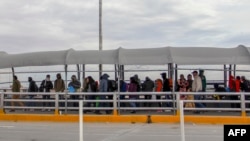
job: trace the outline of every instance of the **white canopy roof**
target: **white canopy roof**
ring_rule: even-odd
[[[6,68],[28,66],[39,66],[75,64],[110,64],[133,65],[161,65],[171,63],[175,63],[181,65],[206,65],[229,64],[242,64],[246,65],[250,64],[250,48],[241,46],[234,48],[225,48],[203,47],[174,47],[152,48],[128,49],[120,48],[113,50],[105,50],[101,51],[95,50],[82,50],[78,51],[72,49],[60,51],[55,51],[37,52],[18,54],[8,54],[4,52],[0,52],[0,68]]]

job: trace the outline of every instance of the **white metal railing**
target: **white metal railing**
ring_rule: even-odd
[[[238,104],[239,108],[223,107],[216,107],[194,108],[188,108],[184,107],[184,110],[194,111],[250,111],[250,108],[245,106],[250,104],[250,100],[246,99],[246,96],[250,97],[250,93],[246,93],[242,92],[241,93],[223,92],[200,92],[196,93],[192,92],[147,92],[127,92],[99,93],[101,92],[95,93],[67,93],[69,92],[61,93],[34,93],[22,92],[18,93],[8,92],[1,92],[0,101],[0,109],[38,109],[65,110],[67,113],[67,110],[75,110],[79,108],[78,106],[72,107],[74,106],[68,106],[73,103],[78,103],[81,99],[85,104],[88,103],[102,103],[100,107],[88,107],[84,106],[83,110],[111,110],[115,109],[119,110],[170,110],[175,111],[181,108],[179,107],[180,95],[198,95],[208,97],[206,96],[218,95],[227,97],[234,96],[238,96],[240,100],[229,100],[225,99],[221,100],[208,99],[202,100],[183,100],[184,104],[188,102],[198,103],[217,104]],[[120,104],[131,103],[131,102],[140,103],[160,103],[164,105],[161,107],[124,107]],[[120,99],[121,94],[127,97],[130,95],[141,97],[145,95],[158,95],[163,97],[164,99],[148,99],[150,100],[142,99]],[[29,103],[34,103],[36,106],[11,106],[10,103],[12,102],[22,102],[26,104]],[[86,100],[86,96],[106,96],[113,99],[87,99]],[[49,95],[52,97],[49,99],[42,99],[42,95]],[[10,98],[14,95],[18,95],[21,97],[18,99],[14,99]],[[53,106],[43,106],[42,102],[43,103],[49,103]],[[79,96],[79,99],[71,99],[71,96]],[[165,99],[167,94],[168,95],[171,96],[171,99]],[[34,99],[28,99],[27,96],[34,96]],[[168,103],[172,106],[167,106]]]

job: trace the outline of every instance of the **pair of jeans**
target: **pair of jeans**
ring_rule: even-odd
[[[195,102],[195,107],[200,108],[205,108],[205,107],[202,103],[198,102]],[[197,100],[201,100],[201,96],[199,95],[194,95],[194,99]]]
[[[28,102],[27,105],[29,107],[34,107],[35,106],[35,102]],[[28,99],[33,99],[34,97],[34,95],[30,95],[29,94]]]
[[[51,103],[49,102],[43,102],[43,107],[51,107]],[[50,95],[43,95],[43,97],[42,95],[43,99],[50,100]]]
[[[130,102],[130,106],[134,108],[136,107],[136,102]],[[131,97],[130,100],[136,100],[136,98],[135,97]]]

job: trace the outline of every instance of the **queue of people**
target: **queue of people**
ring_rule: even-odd
[[[198,92],[207,92],[206,91],[206,78],[204,74],[204,70],[200,70],[198,71],[193,71],[192,74],[188,74],[186,78],[182,73],[176,81],[175,91],[173,90],[172,79],[167,77],[167,73],[164,72],[160,74],[161,78],[157,78],[154,82],[149,76],[145,77],[145,80],[142,82],[137,74],[129,78],[129,82],[125,82],[125,81],[121,79],[118,86],[118,79],[114,80],[109,80],[109,75],[105,73],[101,76],[100,81],[94,80],[92,76],[84,77],[84,82],[82,86],[81,83],[76,77],[76,75],[72,75],[71,80],[68,85],[68,90],[70,93],[77,92],[84,92],[93,93],[97,92],[101,93],[118,91],[118,87],[119,87],[120,92],[130,92],[130,94],[120,95],[118,100],[123,100],[127,99],[134,100],[128,103],[124,102],[119,102],[118,105],[120,107],[136,107],[140,106],[147,107],[151,107],[155,103],[149,102],[144,102],[142,105],[135,101],[141,98],[136,92],[163,92],[180,91],[180,100],[202,100],[206,97]],[[34,93],[37,92],[51,92],[52,88],[56,92],[64,92],[66,88],[65,87],[65,81],[61,78],[61,74],[57,73],[54,83],[50,80],[50,75],[48,74],[38,87],[35,81],[30,76],[28,79],[29,83],[28,92]],[[244,76],[240,77],[238,76],[235,78],[231,75],[229,81],[229,86],[230,92],[238,92],[242,91],[249,92],[250,90],[250,83],[246,80]],[[102,110],[103,107],[113,107],[113,102],[86,102],[84,107],[101,107],[96,110],[84,110],[85,113],[92,112],[96,114],[102,114],[101,110],[107,114],[111,114],[113,110]],[[169,101],[165,102],[158,102],[155,104],[159,107],[173,107],[173,102],[169,102],[173,99],[173,94],[157,95],[147,94],[143,96],[145,100],[150,100],[153,98],[157,100],[165,99]],[[113,95],[97,95],[93,94],[82,97],[88,100],[113,100]],[[206,104],[201,102],[187,102],[183,105],[188,108],[202,108],[206,107]],[[21,85],[17,78],[17,76],[13,76],[13,80],[12,89],[13,92],[20,92]],[[36,103],[32,102],[25,103],[19,102],[10,102],[13,107],[16,103],[23,107],[25,104],[30,107],[34,107]],[[43,106],[48,107],[41,110],[43,111],[47,110],[49,111],[53,108],[48,108],[52,106],[52,102],[43,102]],[[79,100],[83,98],[78,95],[71,94],[69,99],[75,100]],[[42,97],[45,101],[51,99],[50,95],[42,95]],[[198,93],[194,95],[182,94],[182,92],[196,92]],[[215,92],[223,91],[218,85],[215,88]],[[238,96],[230,96],[230,100],[238,100]],[[64,107],[66,103],[62,102],[58,102],[60,107]],[[21,97],[18,95],[13,95],[12,99],[18,99]],[[238,108],[240,104],[232,104],[232,108]],[[79,107],[78,102],[73,102],[73,107]],[[34,99],[34,94],[28,96],[29,99]],[[60,94],[59,99],[63,101],[64,96]],[[131,110],[131,113],[136,113],[136,110]],[[250,98],[250,96],[246,96],[246,100]],[[163,112],[163,110],[159,109],[158,112]],[[200,113],[200,111],[193,111],[196,113]],[[10,112],[14,112],[13,108]]]

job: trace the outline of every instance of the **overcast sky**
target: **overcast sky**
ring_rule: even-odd
[[[250,44],[250,20],[249,16],[250,10],[250,0],[103,0],[103,49],[115,49],[119,47],[130,48],[147,48],[171,46],[182,47],[188,46],[203,47],[235,47],[241,44],[247,46]],[[59,50],[64,50],[72,48],[78,50],[98,49],[98,35],[99,31],[98,26],[98,8],[99,0],[0,0],[0,43],[1,47],[0,51],[4,51],[8,53],[17,53],[38,51]]]

